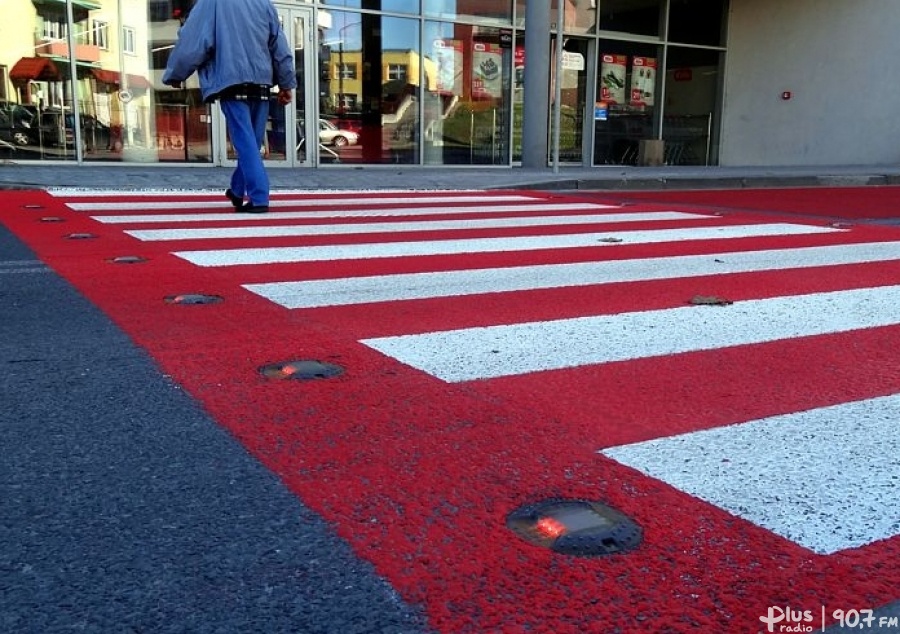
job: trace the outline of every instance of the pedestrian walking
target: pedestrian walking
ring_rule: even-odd
[[[273,85],[278,87],[277,100],[282,106],[290,103],[297,84],[292,50],[283,31],[275,8],[269,0],[197,0],[181,28],[175,45],[171,52],[162,80],[165,85],[180,88],[194,72],[198,73],[202,97],[205,102],[219,101],[237,158],[237,164],[225,194],[237,211],[251,213],[268,212],[270,188],[268,175],[260,153],[264,140]]]

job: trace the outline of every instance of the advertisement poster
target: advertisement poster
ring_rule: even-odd
[[[626,78],[627,56],[618,55],[605,54],[601,56],[601,99],[610,104],[621,104],[626,102],[625,94]]]
[[[630,104],[637,106],[654,106],[654,95],[656,79],[657,63],[656,58],[640,57],[635,56],[632,63],[631,92]]]
[[[462,94],[462,76],[463,60],[462,43],[457,40],[438,40],[433,41],[434,58],[437,64],[437,91],[454,94]]]
[[[503,94],[502,83],[502,50],[499,45],[477,42],[473,46],[473,69],[472,88],[474,97],[501,98]]]
[[[516,46],[514,50],[514,61],[515,85],[518,89],[524,86],[525,51],[524,46]]]

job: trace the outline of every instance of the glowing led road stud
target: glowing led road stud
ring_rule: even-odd
[[[632,520],[620,512],[601,503],[582,500],[550,499],[542,502],[521,507],[508,515],[506,523],[508,528],[530,543],[547,548],[562,554],[577,556],[600,556],[626,552],[636,548],[642,539],[642,529]]]
[[[288,379],[311,380],[335,377],[343,373],[343,368],[334,364],[326,363],[315,360],[300,360],[270,364],[260,368],[260,373],[268,378],[277,379]]]
[[[222,302],[224,300],[221,296],[200,294],[181,294],[164,297],[165,303],[184,305],[192,305],[213,304]]]

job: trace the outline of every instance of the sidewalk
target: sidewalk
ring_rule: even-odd
[[[900,185],[900,165],[868,166],[750,167],[646,167],[608,166],[592,168],[570,167],[535,169],[481,166],[469,167],[450,167],[392,166],[378,165],[287,169],[269,168],[272,190],[301,189],[490,189],[589,190],[729,189],[752,188],[886,185]],[[225,189],[231,168],[172,164],[132,165],[90,163],[81,165],[28,163],[18,164],[9,161],[0,163],[0,189],[41,189],[51,187],[145,190],[164,189],[170,190]]]

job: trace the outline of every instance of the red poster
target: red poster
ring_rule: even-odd
[[[472,76],[473,96],[480,97],[498,98],[502,97],[502,49],[497,45],[486,43],[476,42],[473,46],[473,63]]]
[[[657,58],[641,57],[635,56],[632,62],[631,89],[630,101],[631,105],[640,106],[654,106],[654,100],[657,65]]]
[[[624,103],[625,99],[627,56],[619,55],[603,54],[601,57],[601,97],[603,101],[613,104]]]

